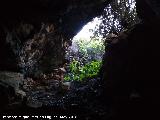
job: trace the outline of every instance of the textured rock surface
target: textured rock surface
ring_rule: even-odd
[[[23,75],[19,73],[3,71],[3,73],[1,70],[0,75],[0,98],[1,96],[0,102],[1,108],[2,108],[10,104],[11,104],[16,101],[23,101],[23,98],[26,97],[26,93],[22,90],[23,80],[24,82]]]
[[[42,24],[41,29],[38,33],[34,35],[34,37],[28,40],[24,43],[24,46],[21,51],[20,60],[20,65],[24,72],[26,76],[31,76],[37,78],[39,78],[43,73],[47,74],[48,73],[52,73],[54,69],[64,65],[64,57],[66,46],[64,45],[68,44],[65,40],[63,36],[55,29],[53,24],[47,24],[49,25]]]
[[[102,77],[104,83],[103,84],[105,88],[103,95],[106,95],[106,102],[107,100],[109,105],[112,109],[112,114],[114,119],[124,118],[131,119],[139,119],[151,117],[158,117],[158,112],[155,110],[160,106],[159,99],[160,101],[160,96],[158,93],[160,92],[159,85],[159,78],[157,69],[157,65],[159,64],[158,60],[160,56],[158,52],[160,48],[157,46],[158,42],[158,37],[160,33],[155,26],[151,26],[143,23],[144,24],[139,24],[134,26],[134,28],[129,31],[126,38],[121,40],[121,36],[116,38],[112,38],[112,42],[107,44],[107,49],[104,58],[102,70],[104,71]],[[151,42],[152,39],[155,42]],[[122,33],[125,34],[127,33]]]
[[[160,1],[158,0],[136,0],[136,5],[138,16],[142,19],[144,20],[142,21],[148,22],[150,24],[159,24],[159,22],[158,22],[160,19]]]
[[[108,45],[106,55],[104,59],[104,65],[102,70],[104,73],[102,79],[105,81],[98,81],[98,84],[102,82],[104,94],[96,98],[95,94],[98,95],[93,87],[88,87],[88,85],[79,87],[75,85],[78,89],[70,93],[69,97],[66,97],[64,101],[56,101],[63,109],[64,105],[71,105],[69,102],[76,103],[72,106],[78,109],[76,104],[79,104],[82,111],[88,113],[89,110],[93,110],[89,116],[98,115],[96,113],[98,106],[94,111],[86,99],[94,102],[92,106],[97,105],[97,101],[92,101],[100,97],[103,98],[106,94],[108,103],[107,105],[112,107],[113,117],[118,117],[118,119],[127,117],[129,120],[134,119],[140,119],[157,117],[157,113],[156,108],[159,108],[159,103],[160,99],[159,92],[159,84],[158,82],[159,74],[157,70],[159,61],[159,32],[159,0],[137,0],[137,8],[138,14],[142,19],[142,23],[137,25],[128,33],[127,37],[122,35],[112,41]],[[23,69],[25,74],[25,68],[29,69],[34,72],[36,67],[36,71],[47,72],[51,71],[52,69],[48,71],[47,67],[60,65],[56,61],[52,62],[47,65],[45,64],[52,55],[52,58],[57,57],[60,52],[63,53],[63,40],[68,43],[70,38],[74,36],[84,24],[103,10],[105,3],[108,3],[104,0],[68,0],[70,1],[62,0],[36,0],[32,1],[26,0],[21,1],[17,0],[12,1],[6,0],[3,2],[5,3],[0,4],[0,18],[1,16],[0,25],[0,53],[1,57],[0,62],[0,70],[5,70],[16,71],[20,70],[18,65],[19,61],[25,61],[20,63],[25,66]],[[1,104],[5,103],[5,104],[9,103],[8,99],[8,95],[14,96],[15,93],[9,91],[14,91],[12,87],[8,89],[3,84],[1,88],[0,96],[3,98]],[[47,101],[53,102],[55,95],[46,93],[47,87],[44,92],[42,88],[38,88],[38,92],[43,92],[44,94],[33,95],[33,97],[39,97],[38,100],[43,99],[43,104]],[[55,50],[54,54],[49,51],[45,51],[45,44],[49,44],[49,50],[53,48]],[[41,101],[37,103],[31,100],[30,105],[36,105],[33,107],[42,106]],[[53,31],[52,41],[45,37],[50,35]],[[50,30],[50,25],[54,25],[54,30]],[[101,105],[98,114],[103,112],[100,110],[102,106]],[[37,42],[39,46],[34,46]],[[84,110],[84,106],[89,108]],[[37,95],[45,95],[42,97]],[[44,112],[47,110],[42,108]],[[64,61],[61,58],[60,62]],[[66,101],[66,104],[62,103]]]
[[[91,20],[95,16],[99,15],[109,0],[71,0],[67,1],[63,0],[37,0],[33,1],[29,0],[24,0],[23,2],[19,0],[11,1],[8,0],[3,2],[0,6],[0,11],[1,15],[0,26],[1,35],[0,42],[3,44],[0,44],[0,55],[3,57],[0,61],[0,69],[2,70],[19,71],[23,72],[26,76],[31,75],[35,77],[39,76],[39,74],[44,73],[50,73],[53,69],[63,65],[65,61],[64,60],[64,54],[65,48],[67,44],[71,44],[70,38],[71,38],[82,28],[84,24]],[[2,12],[6,9],[10,9],[5,13]]]
[[[159,50],[158,44],[160,31],[159,30],[160,24],[158,11],[155,12],[155,8],[157,11],[156,5],[160,2],[157,0],[153,6],[150,4],[154,1],[144,0],[137,0],[137,6],[138,14],[142,19],[141,23],[134,26],[129,30],[123,32],[117,36],[113,37],[109,40],[106,48],[106,52],[104,57],[102,70],[103,70],[102,78],[105,85],[104,95],[106,95],[106,100],[110,104],[107,106],[111,106],[113,119],[121,119],[119,118],[128,119],[134,119],[155,118],[159,118],[157,109],[160,105],[159,101],[160,99],[159,91],[160,93],[159,82],[158,68],[159,62],[159,58],[160,56],[158,52]]]

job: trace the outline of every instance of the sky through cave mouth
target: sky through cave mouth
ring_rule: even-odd
[[[107,40],[112,41],[112,38],[117,37],[122,33],[126,31],[132,27],[134,25],[139,22],[139,18],[137,16],[135,2],[135,0],[127,0],[124,2],[120,0],[116,1],[114,1],[105,7],[104,11],[101,15],[94,18],[89,22],[85,25],[83,27],[80,32],[76,34],[74,37],[72,41],[72,45],[68,50],[66,53],[66,57],[69,61],[69,63],[67,69],[67,74],[64,78],[64,80],[69,81],[81,81],[84,79],[95,77],[98,74],[102,64],[103,55],[105,54],[105,50],[107,49]]]
[[[109,33],[117,34],[135,24],[136,18],[135,9],[132,5],[124,4],[118,2],[117,5],[122,6],[119,8],[118,6],[117,10],[121,10],[120,13],[115,13],[112,8],[113,4],[106,7],[102,16],[94,18],[91,22],[87,23],[78,34],[74,37],[72,41],[72,45],[66,53],[66,56],[69,61],[69,63],[66,67],[67,74],[64,77],[61,73],[59,74],[55,74],[55,76],[51,76],[54,74],[49,74],[46,78],[46,74],[42,74],[43,80],[39,86],[33,86],[33,90],[29,89],[29,97],[27,105],[34,108],[42,107],[42,105],[49,105],[61,107],[66,106],[71,106],[72,104],[77,105],[81,105],[81,103],[87,104],[85,100],[81,99],[81,96],[89,100],[92,98],[96,98],[96,96],[102,88],[101,85],[99,88],[99,81],[97,77],[102,64],[102,58],[105,51],[104,38],[106,38]],[[36,83],[32,79],[28,79],[28,83]],[[80,83],[85,80],[89,80],[84,85]],[[62,68],[58,69],[59,70],[66,71]],[[50,79],[50,77],[55,77],[54,79]],[[132,8],[131,10],[126,7]],[[130,2],[135,0],[129,0]],[[73,80],[75,82],[69,82]],[[78,84],[76,83],[78,80]],[[74,99],[78,99],[77,101]],[[125,10],[127,9],[130,11]]]
[[[70,63],[69,64],[67,69],[68,71],[67,75],[64,78],[64,80],[70,81],[74,81],[74,80],[78,81],[82,81],[83,79],[92,78],[96,76],[97,75],[102,63],[102,58],[105,50],[103,38],[101,37],[94,37],[94,30],[97,25],[98,27],[101,22],[101,20],[100,19],[96,17],[91,21],[84,25],[80,32],[75,36],[74,37],[72,41],[72,47],[71,45],[66,53],[66,56]]]

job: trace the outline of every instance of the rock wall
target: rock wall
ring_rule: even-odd
[[[70,39],[79,31],[82,26],[94,17],[100,14],[106,4],[108,4],[109,0],[68,0],[70,1],[62,0],[22,0],[16,0],[12,1],[6,0],[2,0],[0,6],[0,59],[0,71],[21,71],[27,75],[31,73],[31,76],[38,76],[42,73],[50,73],[54,68],[63,64],[64,56],[64,49],[66,44],[70,44]],[[160,99],[159,92],[159,74],[157,70],[158,68],[159,58],[159,29],[160,25],[159,20],[159,8],[160,2],[157,0],[137,0],[137,11],[138,15],[142,20],[141,24],[136,25],[130,30],[120,34],[109,43],[107,44],[107,48],[103,63],[102,71],[102,82],[104,89],[104,93],[101,97],[107,96],[107,106],[112,108],[112,116],[118,118],[122,117],[123,118],[127,117],[129,120],[134,119],[146,118],[151,117],[152,119],[157,116],[156,108],[159,108],[159,103]],[[2,87],[0,95],[3,96],[5,93]]]
[[[157,0],[136,0],[136,6],[138,15],[141,19],[149,24],[157,24],[159,23],[160,15],[160,2]]]
[[[37,77],[42,73],[50,73],[53,69],[63,65],[64,61],[65,47],[72,44],[70,40],[83,26],[86,23],[96,16],[99,15],[104,8],[106,4],[108,4],[109,0],[71,0],[67,1],[63,0],[32,0],[24,0],[23,2],[19,0],[11,1],[7,0],[3,1],[0,5],[0,18],[1,16],[0,24],[0,30],[1,34],[0,41],[0,54],[1,58],[0,63],[0,70],[15,71],[23,72],[26,76],[30,75],[36,77]]]
[[[111,107],[111,112],[113,119],[119,119],[121,118],[126,119],[130,119],[159,118],[157,109],[160,105],[159,101],[160,99],[159,91],[160,93],[159,82],[158,68],[159,62],[158,63],[160,55],[158,54],[159,49],[158,45],[160,32],[159,29],[160,25],[159,18],[159,0],[150,1],[152,0],[137,0],[137,8],[138,16],[141,17],[141,23],[137,24],[130,29],[121,33],[117,36],[112,37],[107,43],[106,52],[104,56],[102,71],[102,77],[103,83],[105,87],[104,94],[102,95],[106,95],[106,100],[108,103],[108,107]]]
[[[31,76],[36,78],[41,76],[41,74],[45,73],[49,73],[53,72],[53,70],[62,66],[63,66],[65,59],[64,61],[64,56],[66,47],[68,44],[64,37],[60,32],[56,30],[53,24],[42,24],[41,27],[40,31],[33,36],[33,37],[29,39],[25,42],[20,54],[20,66],[25,74],[27,76]]]
[[[19,73],[14,72],[10,72],[2,71],[4,72],[0,72],[0,95],[1,99],[0,100],[0,104],[1,106],[0,111],[12,104],[17,102],[17,100],[20,104],[26,96],[26,93],[22,90],[22,86],[24,81],[23,75]]]

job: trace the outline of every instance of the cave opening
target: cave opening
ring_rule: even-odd
[[[77,115],[85,119],[108,119],[123,115],[128,112],[133,113],[127,116],[134,116],[135,112],[133,108],[137,109],[139,105],[144,106],[140,103],[149,96],[149,102],[153,99],[148,86],[153,89],[154,94],[158,94],[155,88],[150,87],[149,80],[146,86],[143,86],[145,75],[140,71],[145,71],[149,76],[153,75],[147,71],[147,66],[143,61],[149,63],[148,56],[147,52],[152,53],[153,49],[149,42],[152,37],[156,40],[156,36],[158,32],[154,28],[159,25],[158,8],[152,10],[152,7],[157,7],[155,0],[153,3],[148,0],[143,0],[145,3],[137,1],[138,8],[136,12],[136,4],[135,0],[114,0],[110,2],[107,0],[94,0],[94,2],[89,0],[85,1],[81,0],[76,1],[72,0],[62,3],[48,0],[46,1],[41,0],[36,7],[36,2],[31,3],[22,10],[23,14],[19,14],[8,17],[4,16],[0,23],[0,29],[1,33],[0,37],[0,54],[3,58],[0,64],[0,90],[1,104],[0,112],[12,114],[13,110],[16,114],[21,113],[23,114],[28,112],[32,114],[51,114],[55,113]],[[89,32],[79,33],[76,37],[75,34],[81,27],[93,18],[95,22],[89,23],[83,27],[90,26],[88,29]],[[18,9],[22,9],[24,4],[20,3],[22,6],[17,8],[13,13],[19,11]],[[27,10],[30,6],[33,11],[31,15]],[[155,37],[150,35],[151,30],[156,33]],[[143,88],[148,91],[147,95],[142,89]],[[137,16],[138,13],[141,18],[141,21]],[[147,14],[143,11],[147,10]],[[145,61],[143,57],[147,58]],[[43,11],[42,13],[38,11]]]
[[[95,37],[94,34],[94,30],[96,26],[98,27],[101,21],[96,17],[90,22],[89,22],[84,26],[83,27],[78,34],[74,36],[72,40],[72,44],[66,51],[66,56],[65,56],[69,63],[68,63],[66,67],[67,71],[66,75],[64,77],[64,81],[83,81],[84,79],[91,78],[95,78],[98,73],[102,63],[102,58],[105,51],[104,40],[102,37]]]

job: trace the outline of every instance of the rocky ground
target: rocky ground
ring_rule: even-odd
[[[1,111],[1,113],[6,114],[23,114],[42,115],[46,114],[47,115],[54,115],[52,114],[60,115],[58,114],[65,115],[76,115],[77,117],[87,119],[85,120],[91,119],[99,117],[100,118],[105,119],[107,114],[107,110],[102,98],[102,89],[99,81],[100,79],[98,78],[87,80],[83,82],[63,82],[56,80],[52,79],[35,81],[30,78],[28,78],[23,81],[23,86],[20,90],[26,95],[22,97],[16,97],[13,95],[13,97],[15,97],[12,101],[8,102],[6,106]],[[22,93],[20,93],[20,96],[22,96]]]

